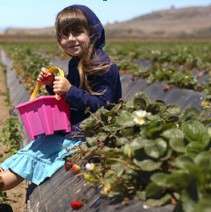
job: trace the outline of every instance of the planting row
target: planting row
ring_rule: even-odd
[[[106,50],[112,58],[119,66],[122,73],[128,73],[145,79],[150,83],[156,81],[164,81],[169,89],[174,86],[181,88],[186,88],[198,91],[202,91],[208,95],[211,93],[211,54],[210,56],[211,48],[210,43],[171,43],[173,44],[165,43],[140,43],[131,42],[127,43],[112,43],[112,49],[109,43],[106,47]],[[17,44],[3,45],[14,61],[14,66],[19,75],[24,76],[24,80],[28,88],[32,85],[31,78],[35,80],[41,66],[47,66],[49,63],[49,58],[56,56],[65,59],[64,55],[55,44],[38,44],[36,45],[32,43],[21,44]]]

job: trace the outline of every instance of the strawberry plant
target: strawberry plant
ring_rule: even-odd
[[[190,207],[192,211],[202,211],[208,208],[210,211],[211,207],[209,200],[211,193],[211,175],[210,168],[211,158],[210,149],[211,145],[210,110],[205,110],[200,113],[192,109],[181,111],[178,107],[174,106],[166,105],[162,102],[153,102],[141,93],[135,96],[134,100],[126,103],[122,102],[116,105],[110,109],[102,108],[80,124],[87,137],[87,142],[82,144],[80,148],[80,156],[85,164],[93,164],[91,169],[85,165],[81,171],[86,181],[94,184],[98,184],[101,189],[101,194],[109,197],[121,199],[128,198],[138,198],[150,206],[160,206],[167,203],[177,204],[177,207],[181,207],[185,211]]]
[[[21,143],[23,139],[22,130],[21,125],[17,117],[15,116],[11,116],[11,117],[7,119],[3,127],[0,132],[0,142],[4,144],[9,147],[9,155],[11,155],[15,153],[20,147]]]
[[[36,79],[40,71],[41,67],[45,67],[49,65],[49,58],[48,58],[42,54],[34,50],[28,46],[25,46],[21,47],[15,47],[7,49],[13,61],[13,66],[16,71],[18,76],[22,79],[27,89],[31,90],[34,86],[34,82]]]

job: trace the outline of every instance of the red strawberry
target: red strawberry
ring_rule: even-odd
[[[72,201],[70,202],[70,206],[74,209],[81,209],[79,208],[83,207],[83,203],[81,201],[75,200],[76,201]]]
[[[75,173],[79,173],[80,171],[80,166],[76,165],[78,164],[73,164],[71,168],[71,170]]]

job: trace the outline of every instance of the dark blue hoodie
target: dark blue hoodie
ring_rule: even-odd
[[[96,92],[100,92],[105,91],[101,96],[92,95],[87,91],[80,88],[80,79],[77,67],[79,61],[75,58],[73,58],[69,61],[68,74],[67,78],[72,85],[70,89],[66,94],[65,98],[70,105],[71,113],[71,119],[73,124],[77,124],[90,115],[84,111],[89,108],[91,112],[94,112],[101,107],[106,105],[110,103],[117,103],[122,95],[120,78],[118,69],[116,64],[111,64],[110,68],[104,74],[98,75],[94,75],[88,76],[88,80],[90,85],[92,86],[92,90]],[[67,8],[77,8],[81,10],[87,18],[89,26],[94,30],[95,46],[95,51],[99,58],[100,58],[100,62],[107,62],[111,60],[106,53],[102,49],[105,44],[105,34],[103,26],[97,17],[88,7],[81,5],[73,5]]]

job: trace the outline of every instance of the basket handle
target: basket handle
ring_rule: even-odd
[[[47,67],[48,72],[59,76],[64,77],[64,71],[58,67],[56,66],[51,66]],[[37,80],[33,91],[30,97],[30,101],[34,100],[37,96],[39,92],[41,87],[43,84],[40,82],[38,81]],[[55,94],[55,97],[58,101],[61,97],[58,94]]]

